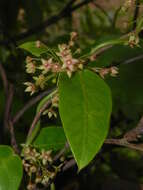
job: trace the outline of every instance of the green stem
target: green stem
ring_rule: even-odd
[[[51,190],[55,190],[55,186],[53,182],[50,186],[50,188]]]

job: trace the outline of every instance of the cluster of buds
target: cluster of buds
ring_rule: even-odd
[[[48,114],[49,119],[50,118],[54,116],[56,118],[57,118],[57,114],[56,110],[58,107],[59,102],[59,98],[58,94],[56,94],[52,97],[51,102],[51,106],[43,112],[43,116],[44,115]]]
[[[127,45],[128,45],[132,48],[136,46],[139,46],[139,39],[138,34],[137,36],[135,32],[132,32],[129,37],[129,39],[127,43]]]
[[[121,12],[125,13],[128,9],[132,7],[132,2],[133,4],[134,0],[125,0],[125,1],[122,7],[121,8]]]
[[[44,151],[46,150],[39,151],[34,148],[30,147],[24,147],[23,154],[22,153],[23,160],[23,164],[25,172],[26,172],[29,177],[29,182],[27,188],[29,190],[35,190],[38,185],[40,184],[44,186],[45,186],[50,183],[50,181],[54,179],[57,173],[60,169],[61,165],[59,166],[54,166],[53,163],[52,152],[50,151]]]
[[[30,74],[34,74],[36,71],[36,63],[34,59],[32,57],[28,56],[27,55],[26,62],[26,72]]]
[[[98,73],[99,73],[100,76],[104,79],[107,74],[108,74],[113,77],[116,77],[118,73],[118,68],[114,66],[113,66],[109,68],[92,68],[92,70]]]
[[[68,44],[62,44],[58,46],[58,52],[55,52],[55,53],[58,58],[59,59],[55,59],[55,57],[45,58],[37,58],[29,57],[29,55],[26,59],[26,72],[32,75],[35,75],[33,76],[34,82],[25,82],[24,84],[27,86],[25,90],[26,92],[30,92],[32,96],[39,88],[43,90],[45,87],[49,79],[54,79],[52,80],[53,82],[55,78],[56,79],[57,74],[62,72],[66,72],[69,77],[71,77],[73,73],[80,69],[84,69],[83,68],[84,61],[77,59],[73,57],[72,49],[75,44],[75,40],[77,36],[77,33],[73,32],[72,31]],[[40,41],[37,41],[36,46],[36,47],[40,48],[42,46],[41,45]],[[80,51],[76,49],[74,52],[75,54]],[[40,74],[39,72],[40,70]]]

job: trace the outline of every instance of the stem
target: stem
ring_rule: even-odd
[[[41,115],[49,105],[51,103],[51,99],[53,95],[58,91],[56,90],[54,90],[54,91],[44,98],[39,104],[37,108],[36,114],[29,130],[26,142],[26,146],[27,145],[31,144],[37,135],[38,132],[40,128],[40,120],[39,122]]]
[[[133,31],[135,29],[137,24],[137,20],[139,13],[140,0],[136,0],[135,5],[135,10],[133,20]]]
[[[50,186],[50,188],[51,190],[55,190],[55,186],[53,182]]]

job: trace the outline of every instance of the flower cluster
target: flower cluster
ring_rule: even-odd
[[[59,98],[58,94],[56,94],[52,97],[51,102],[51,106],[43,112],[43,116],[44,115],[48,114],[49,119],[50,118],[54,116],[56,119],[57,115],[56,109],[58,108]]]
[[[137,36],[135,32],[132,32],[129,37],[129,39],[127,45],[128,45],[132,48],[136,46],[139,46],[139,39],[138,34]]]
[[[121,8],[121,12],[123,12],[123,13],[127,11],[128,11],[128,9],[132,7],[132,5],[134,2],[134,0],[125,0],[125,1],[122,7]]]
[[[23,156],[23,163],[24,169],[27,174],[29,177],[29,182],[27,188],[29,190],[34,190],[40,184],[44,186],[47,186],[50,182],[50,181],[54,179],[58,171],[60,171],[62,164],[61,164],[58,166],[54,166],[53,163],[52,152],[43,150],[42,151],[38,151],[34,148],[30,147],[24,147],[23,153],[22,158]]]
[[[113,77],[116,77],[118,73],[118,68],[114,66],[113,66],[109,68],[92,68],[92,70],[98,73],[99,73],[100,76],[104,79],[107,74],[108,74]]]
[[[55,56],[50,55],[52,56],[45,58],[37,58],[29,57],[29,55],[26,59],[26,72],[36,76],[33,76],[34,82],[27,82],[23,83],[28,87],[24,90],[27,92],[30,92],[32,96],[39,88],[44,89],[48,81],[48,80],[52,79],[53,82],[54,80],[59,73],[63,72],[67,73],[68,76],[71,77],[73,73],[80,69],[80,70],[84,68],[83,67],[84,61],[73,57],[73,53],[76,53],[79,52],[79,49],[77,49],[73,52],[73,49],[75,44],[75,40],[77,36],[77,33],[73,32],[72,31],[68,44],[60,44],[58,47],[58,51],[53,53]],[[38,43],[36,43],[36,47],[39,47],[40,42],[38,40]]]

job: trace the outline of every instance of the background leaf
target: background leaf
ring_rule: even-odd
[[[64,74],[60,75],[59,86],[59,91],[60,99],[59,106],[60,114],[67,139],[68,139],[73,153],[78,165],[79,169],[81,169],[87,165],[94,157],[101,147],[108,132],[110,116],[112,107],[110,90],[106,84],[99,76],[95,74],[90,71],[85,70],[77,73],[70,79]]]
[[[22,177],[22,163],[20,158],[18,157],[20,156],[15,155],[13,151],[9,146],[1,145],[0,146],[0,190],[18,190],[18,188],[20,184]]]
[[[57,150],[63,148],[63,146],[64,146],[66,142],[66,138],[63,130],[61,127],[47,127],[42,129],[39,135],[36,139],[34,143],[34,147],[35,146],[38,148],[48,150]]]

